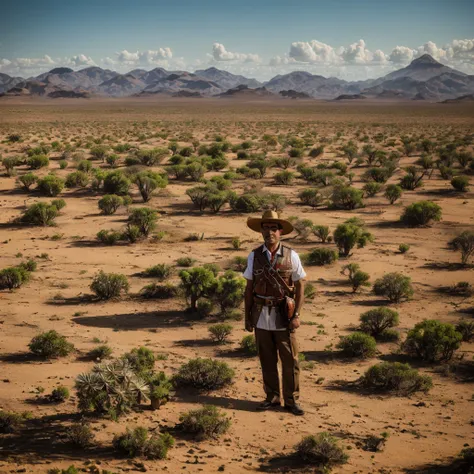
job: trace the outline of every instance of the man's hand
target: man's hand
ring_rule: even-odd
[[[246,321],[245,324],[245,330],[249,332],[253,332],[254,327],[253,326],[251,322],[250,321]]]
[[[299,317],[295,317],[291,319],[289,323],[289,329],[295,329],[299,328],[301,323],[300,322]]]

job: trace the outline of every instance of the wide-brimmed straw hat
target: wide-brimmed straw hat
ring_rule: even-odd
[[[285,235],[291,233],[293,230],[293,226],[288,220],[280,219],[277,212],[270,210],[265,210],[261,218],[249,217],[247,220],[247,226],[253,231],[261,233],[261,225],[264,223],[273,223],[280,224],[282,227],[281,235]]]

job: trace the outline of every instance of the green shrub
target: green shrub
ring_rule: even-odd
[[[420,375],[416,369],[411,368],[409,364],[394,362],[383,362],[370,367],[361,378],[361,384],[366,388],[375,392],[390,393],[394,393],[400,395],[409,395],[415,392],[421,391],[427,393],[432,387],[432,378],[426,375]]]
[[[391,309],[383,307],[379,307],[368,311],[360,315],[360,330],[372,336],[377,339],[388,329],[397,326],[399,322],[399,317],[397,312]]]
[[[458,175],[460,176],[456,176],[451,179],[451,184],[453,188],[457,191],[461,192],[465,192],[468,191],[469,185],[469,177],[464,175]]]
[[[332,206],[337,209],[342,209],[351,210],[355,209],[359,207],[363,207],[363,191],[349,186],[339,185],[334,186],[333,192],[331,198],[332,202]]]
[[[143,374],[152,371],[154,367],[155,361],[155,357],[153,351],[143,346],[141,347],[132,349],[132,351],[128,353],[124,354],[122,358],[127,361],[132,370],[137,374]]]
[[[364,229],[364,227],[356,224],[350,223],[347,221],[345,223],[338,225],[333,234],[334,241],[338,247],[340,255],[345,257],[349,256],[352,249],[357,245],[358,248],[364,248],[368,243],[373,241],[373,235]]]
[[[119,159],[119,155],[115,154],[107,155],[105,160],[108,165],[113,168],[115,167]]]
[[[327,432],[322,432],[314,436],[312,435],[306,436],[295,446],[296,456],[302,460],[303,462],[323,467],[328,470],[335,465],[345,464],[348,460],[348,456],[338,444],[337,439],[333,437]]]
[[[131,181],[120,171],[115,171],[107,174],[104,179],[103,186],[104,191],[106,194],[125,195],[129,194],[129,189],[131,185]]]
[[[260,196],[253,194],[244,194],[231,201],[230,202],[231,207],[234,212],[247,213],[252,213],[260,211],[262,209],[263,203],[262,199]]]
[[[274,179],[276,184],[281,185],[289,185],[293,182],[295,177],[293,172],[292,172],[285,170],[275,174]]]
[[[407,253],[410,248],[411,247],[407,244],[402,243],[402,244],[399,245],[399,250],[401,254]]]
[[[22,262],[18,265],[19,268],[23,268],[25,270],[29,272],[33,272],[36,271],[37,267],[37,262],[31,259],[26,260],[28,261]]]
[[[143,171],[136,174],[134,178],[134,182],[137,186],[144,202],[148,202],[151,198],[154,191],[159,188],[165,188],[168,183],[167,178],[157,173],[150,171]]]
[[[474,322],[472,321],[462,320],[464,321],[462,321],[456,325],[456,331],[460,333],[462,336],[462,341],[465,342],[469,342],[473,339],[474,335]]]
[[[146,149],[136,150],[136,156],[139,160],[141,164],[149,167],[154,166],[162,161],[170,152],[165,148],[153,148],[145,150]]]
[[[113,440],[113,447],[119,454],[131,457],[143,456],[147,459],[166,459],[168,450],[174,445],[174,438],[168,433],[156,434],[149,436],[148,430],[143,427],[137,427],[132,430],[127,428],[126,433],[121,435],[116,435]]]
[[[164,280],[170,277],[172,273],[172,268],[170,265],[162,264],[158,264],[153,266],[146,269],[144,273],[146,277],[152,277],[157,278],[160,280]]]
[[[156,228],[156,224],[158,217],[156,210],[149,208],[144,207],[140,208],[133,208],[129,216],[128,221],[131,225],[136,226],[140,229],[140,233],[145,236],[147,236]]]
[[[88,173],[92,170],[92,164],[90,161],[86,160],[81,160],[77,165],[77,169],[79,172]]]
[[[189,267],[193,266],[196,262],[196,259],[195,259],[191,257],[181,257],[176,260],[177,266],[184,267]]]
[[[88,356],[92,359],[97,360],[97,359],[101,360],[105,359],[110,358],[113,352],[112,348],[110,346],[106,345],[100,345],[96,347],[89,351]]]
[[[140,294],[143,298],[154,299],[168,299],[176,297],[179,293],[179,289],[174,285],[170,283],[162,284],[157,284],[154,283],[147,285],[141,289]]]
[[[452,295],[459,296],[469,297],[474,295],[474,288],[469,282],[463,281],[455,284],[451,286],[446,289],[447,292]]]
[[[380,183],[374,182],[369,182],[364,185],[363,188],[364,193],[369,197],[372,197],[376,195],[382,189],[382,185]]]
[[[367,334],[360,332],[356,332],[350,335],[342,337],[340,341],[336,347],[342,350],[343,354],[348,357],[352,357],[363,358],[373,357],[376,353],[376,343],[375,339],[371,336]]]
[[[461,260],[463,265],[466,265],[469,259],[474,253],[474,231],[464,231],[449,242],[449,245],[453,250],[461,252]]]
[[[366,287],[370,286],[369,279],[370,281],[370,276],[368,273],[358,270],[350,277],[350,282],[352,285],[352,289],[354,293],[359,289],[364,286]]]
[[[328,265],[333,263],[338,260],[338,255],[336,251],[332,249],[326,248],[317,248],[312,250],[308,253],[302,255],[302,259],[305,265],[312,266],[312,265],[321,266]]]
[[[255,337],[252,333],[243,337],[240,343],[240,347],[243,352],[248,355],[254,356],[257,355],[257,349]]]
[[[198,314],[203,318],[204,318],[210,315],[213,311],[215,307],[213,301],[209,300],[202,300],[202,299],[197,302],[196,309]]]
[[[301,191],[298,196],[302,203],[311,207],[315,208],[321,205],[324,201],[324,197],[318,188],[311,188]]]
[[[401,197],[403,193],[402,189],[400,186],[393,184],[389,184],[391,185],[387,185],[384,195],[386,199],[391,203],[389,204],[394,204]]]
[[[32,169],[38,169],[49,166],[49,158],[45,155],[40,154],[42,155],[34,155],[27,159],[27,165]]]
[[[44,195],[53,197],[59,194],[63,189],[65,184],[64,180],[54,175],[48,175],[38,180],[37,185],[37,189]]]
[[[5,434],[12,433],[18,430],[24,422],[26,418],[25,414],[16,413],[16,412],[0,410],[0,434]]]
[[[306,283],[305,286],[304,291],[304,295],[305,299],[313,299],[316,295],[316,290],[313,284],[309,283]]]
[[[89,182],[89,178],[90,179],[88,174],[82,171],[77,171],[70,173],[66,176],[65,185],[68,188],[82,187],[86,187]]]
[[[173,390],[173,386],[170,379],[169,380],[163,371],[159,371],[161,372],[151,375],[147,380],[150,385],[150,398],[153,410],[154,409],[158,408],[166,403],[170,400]]]
[[[312,228],[313,234],[320,239],[322,243],[330,242],[331,240],[330,234],[330,230],[328,226],[318,225],[314,225]]]
[[[196,358],[189,361],[180,367],[178,372],[174,379],[175,382],[178,387],[192,387],[201,390],[215,390],[231,384],[235,373],[226,363],[211,359]]]
[[[59,163],[60,169],[62,170],[67,168],[68,164],[67,160],[63,159],[64,160],[60,160]]]
[[[108,147],[104,145],[94,145],[94,146],[90,148],[90,153],[93,158],[98,159],[102,159],[102,162],[105,158],[108,150]]]
[[[428,362],[449,361],[452,357],[454,353],[460,346],[462,338],[462,334],[458,332],[452,324],[440,322],[436,320],[425,320],[415,325],[416,326],[408,332],[407,337],[402,347],[405,352],[414,357],[420,358]]]
[[[65,336],[61,335],[54,330],[50,330],[34,337],[31,341],[28,346],[31,352],[36,355],[49,359],[54,358],[64,357],[74,350],[73,344],[68,342]]]
[[[40,202],[31,205],[25,210],[23,214],[20,218],[20,222],[32,225],[45,226],[51,226],[55,224],[54,221],[58,214],[58,209],[54,205],[45,203],[44,202]]]
[[[95,439],[95,435],[89,423],[80,423],[75,423],[68,427],[66,434],[66,441],[71,444],[75,446],[83,449],[93,445]]]
[[[101,299],[108,299],[120,297],[122,292],[127,293],[129,289],[129,284],[125,275],[112,273],[107,274],[102,271],[100,271],[94,278],[89,288]]]
[[[15,167],[20,165],[22,162],[19,157],[7,157],[2,159],[1,160],[1,161],[6,170],[7,175],[10,176],[14,176],[16,175],[16,171]]]
[[[227,432],[231,424],[231,420],[222,412],[216,407],[212,405],[206,405],[199,409],[190,411],[185,413],[180,416],[180,425],[183,431],[194,435],[199,439],[217,438],[221,435]]]
[[[28,172],[17,179],[18,183],[22,185],[25,190],[29,191],[32,185],[36,183],[38,180],[38,176],[31,172]]]
[[[29,280],[29,272],[23,268],[17,267],[9,267],[4,269],[0,270],[0,290],[8,289],[9,290],[20,288],[23,284]]]
[[[441,207],[433,202],[429,201],[420,201],[409,205],[405,209],[400,219],[404,223],[411,226],[425,226],[433,220],[436,221],[441,221]]]
[[[413,295],[414,291],[411,284],[411,279],[408,277],[396,272],[392,272],[384,275],[382,278],[376,280],[373,287],[374,293],[378,296],[383,296],[389,299],[393,303],[398,303],[406,299],[410,299]]]
[[[189,301],[191,310],[195,311],[197,302],[200,298],[208,296],[217,283],[213,272],[202,267],[196,267],[185,270],[181,270],[179,274],[181,281],[181,286],[188,301]]]
[[[243,301],[246,284],[246,280],[233,271],[228,269],[225,273],[217,278],[215,285],[211,290],[213,301],[220,306],[220,311],[224,313],[234,308],[238,308]]]
[[[323,154],[324,152],[324,147],[322,144],[321,146],[313,148],[310,150],[309,155],[311,158],[315,158]]]
[[[228,342],[228,338],[231,334],[233,329],[232,325],[225,323],[219,323],[217,324],[211,325],[208,329],[211,339],[215,342],[219,344],[223,344]]]
[[[96,235],[97,240],[106,245],[115,245],[118,241],[122,239],[122,233],[119,232],[114,230],[110,230],[102,229]]]
[[[60,403],[65,401],[70,398],[70,393],[68,388],[64,386],[59,386],[55,388],[54,388],[49,398],[50,398],[51,401]]]

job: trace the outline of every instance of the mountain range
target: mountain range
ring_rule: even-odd
[[[35,77],[26,78],[14,77],[0,73],[0,95],[6,96],[21,95],[42,96],[54,98],[63,97],[109,97],[150,96],[159,95],[185,97],[230,97],[255,98],[270,97],[311,98],[329,100],[361,99],[366,98],[441,101],[451,100],[461,96],[468,96],[474,94],[474,75],[468,75],[440,63],[426,54],[414,60],[407,66],[379,78],[362,81],[347,81],[332,77],[327,78],[304,71],[297,71],[282,75],[278,75],[265,82],[235,74],[212,67],[191,73],[186,71],[168,71],[159,67],[152,70],[136,69],[124,74],[94,66],[77,71],[64,67],[59,67]]]

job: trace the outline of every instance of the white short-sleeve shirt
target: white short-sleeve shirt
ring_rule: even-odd
[[[264,306],[260,314],[257,324],[257,328],[265,330],[286,330],[285,328],[279,329],[276,328],[276,315],[275,308],[271,308],[270,312],[268,307]],[[295,251],[291,249],[292,279],[295,282],[307,276],[301,263],[299,256]],[[243,274],[243,276],[248,280],[253,280],[254,250],[248,255],[247,266]],[[271,253],[264,244],[262,252],[266,253],[269,262],[271,258]],[[275,255],[282,255],[282,246],[280,245]]]

